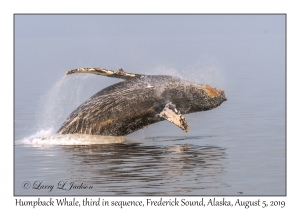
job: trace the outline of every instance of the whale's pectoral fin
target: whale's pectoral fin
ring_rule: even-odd
[[[175,107],[176,106],[171,103],[167,103],[163,110],[159,113],[159,116],[173,123],[182,129],[183,131],[188,132],[189,128],[188,124],[185,118]]]
[[[144,76],[145,75],[137,74],[127,73],[122,69],[117,70],[119,71],[114,71],[101,68],[77,68],[79,69],[74,69],[66,72],[66,75],[78,73],[87,73],[92,74],[105,76],[117,78],[123,79],[127,79],[140,78]]]

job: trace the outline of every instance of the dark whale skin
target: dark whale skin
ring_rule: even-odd
[[[218,106],[223,102],[227,100],[224,91],[213,88],[207,85],[201,85],[186,81],[174,76],[162,75],[146,76],[130,79],[112,85],[98,92],[73,111],[61,126],[58,131],[59,134],[81,134],[111,136],[124,136],[143,128],[151,124],[164,120],[159,114],[164,108],[167,103],[172,103],[181,114],[185,114],[213,109]]]

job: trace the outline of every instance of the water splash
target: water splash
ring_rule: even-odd
[[[37,120],[36,120],[38,128],[40,129],[48,127],[54,127],[55,125],[56,120],[60,118],[61,117],[63,108],[62,109],[61,104],[62,100],[65,96],[64,94],[60,94],[62,87],[66,82],[69,79],[64,76],[63,78],[58,81],[48,93],[40,98],[38,111],[37,114]]]
[[[90,135],[76,134],[72,134],[62,135],[55,133],[53,128],[48,128],[50,129],[44,130],[38,131],[38,132],[32,135],[21,140],[15,141],[15,145],[22,145],[41,146],[62,145],[83,145],[100,144],[104,144],[121,143],[125,140],[125,136],[106,136]]]
[[[185,66],[179,70],[176,68],[171,67],[164,65],[160,65],[151,71],[151,74],[158,74],[171,75],[176,76],[185,80],[199,84],[203,84],[204,85],[209,84],[210,86],[223,87],[224,85],[224,78],[222,74],[222,69],[220,64],[218,60],[215,58],[211,56],[207,55],[200,55],[202,56],[198,58],[193,62]]]
[[[37,129],[40,130],[50,127],[54,129],[58,129],[58,128],[70,113],[83,102],[92,95],[99,90],[95,85],[91,85],[92,81],[93,75],[77,75],[72,77],[65,76],[58,81],[45,95],[41,96],[38,106],[36,124]],[[86,84],[89,82],[89,85]]]
[[[58,135],[56,132],[58,128],[72,111],[95,93],[105,85],[105,83],[99,84],[99,77],[87,74],[80,74],[82,75],[66,76],[62,77],[46,94],[40,97],[36,114],[36,122],[34,134],[17,141],[16,144],[29,145],[71,145],[86,144],[117,143],[122,141],[122,138],[115,138],[111,139],[110,137],[95,138],[95,136],[71,135]]]

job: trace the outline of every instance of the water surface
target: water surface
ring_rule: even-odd
[[[286,195],[286,170],[285,37],[285,16],[275,15],[208,16],[202,15],[174,16],[18,16],[15,21],[15,53],[14,178],[14,195],[268,195]],[[61,136],[55,133],[61,124],[73,110],[98,91],[121,80],[92,75],[75,75],[63,76],[67,70],[81,67],[101,67],[114,70],[121,68],[128,72],[153,75],[158,74],[175,75],[190,81],[223,89],[228,100],[214,110],[185,115],[191,129],[187,134],[171,123],[164,121],[149,126],[124,138],[114,139],[104,139]],[[58,190],[57,186],[68,186],[72,182],[78,185],[83,184],[87,189]],[[47,189],[32,189],[39,184]],[[47,186],[54,186],[51,192]]]

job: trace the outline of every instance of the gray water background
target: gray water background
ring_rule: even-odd
[[[15,15],[15,39],[14,124],[15,143],[14,158],[14,189],[16,195],[282,195],[286,194],[285,75],[285,15]],[[50,145],[53,134],[70,112],[95,93],[104,88],[121,80],[91,75],[77,75],[63,76],[66,71],[80,67],[101,67],[114,70],[121,68],[129,72],[147,74],[172,74],[197,83],[207,84],[224,90],[228,100],[219,107],[213,110],[185,115],[191,130],[186,134],[169,122],[160,122],[130,135],[120,144],[78,145],[59,145]],[[93,186],[92,190],[49,190],[24,189],[22,185],[26,182],[42,181],[44,185],[56,185],[61,181],[82,183]],[[49,144],[41,146],[27,142],[45,134]]]

